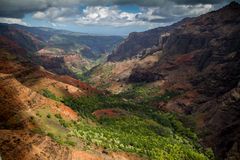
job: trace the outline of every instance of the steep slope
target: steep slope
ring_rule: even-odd
[[[160,35],[168,30],[168,28],[157,28],[155,29],[154,29],[144,32],[137,33],[137,32],[130,33],[127,39],[126,39],[119,45],[114,49],[112,54],[108,56],[108,61],[121,61],[128,58],[131,58],[138,55],[142,55],[144,51],[143,50],[148,48],[152,48],[155,44],[156,47],[158,45],[159,37]]]
[[[181,21],[170,26],[162,27],[157,28],[142,32],[134,32],[129,34],[129,36],[114,49],[111,55],[108,56],[108,61],[120,61],[143,56],[147,54],[156,52],[159,48],[159,41],[161,36],[167,35],[167,33],[171,31],[175,28],[179,26],[186,21],[187,21],[191,18],[186,18]]]
[[[92,68],[91,70],[85,73],[85,75],[92,85],[109,90],[111,92],[115,93],[119,93],[128,89],[129,87],[129,78],[131,74],[132,76],[132,70],[137,66],[141,66],[144,68],[149,68],[153,66],[154,64],[158,62],[159,58],[159,54],[152,54],[141,59],[137,58],[135,58],[127,60],[115,62],[108,62],[104,63]],[[141,79],[138,80],[141,82]]]
[[[159,102],[156,106],[161,110],[173,112],[194,117],[197,125],[197,129],[202,137],[203,143],[207,146],[212,146],[218,159],[240,159],[239,143],[239,114],[240,98],[239,87],[240,69],[239,71],[240,57],[240,4],[233,2],[219,10],[211,12],[195,18],[186,19],[170,27],[160,28],[141,33],[135,33],[130,35],[108,58],[109,62],[94,69],[90,80],[98,85],[96,82],[101,82],[101,78],[105,72],[108,65],[111,64],[112,68],[110,68],[107,75],[110,79],[107,87],[111,91],[118,83],[118,89],[123,87],[139,83],[152,88],[158,88],[163,91],[169,90],[181,93],[181,96],[166,103]],[[127,67],[127,70],[116,74],[117,66],[120,63],[122,67],[130,61],[132,67]],[[148,58],[155,56],[155,60],[143,62]],[[150,38],[155,31],[159,31],[155,34],[153,42]],[[150,39],[151,44],[146,45],[142,45]],[[137,42],[137,48],[129,47]],[[118,78],[124,75],[124,78]]]
[[[127,154],[123,155],[116,153],[109,153],[109,155],[102,154],[100,151],[94,151],[90,152],[77,148],[75,149],[65,145],[73,143],[68,137],[67,133],[70,132],[60,123],[71,121],[75,121],[79,118],[76,112],[75,112],[70,108],[59,102],[46,98],[23,85],[13,77],[13,76],[1,73],[0,82],[0,104],[1,108],[0,131],[1,136],[0,141],[1,157],[4,159],[17,159],[21,160],[30,159],[53,159],[64,160],[68,159],[70,160],[81,159],[83,158],[87,160],[96,159],[102,160],[105,159],[124,159],[126,155],[130,159],[138,159],[138,156],[133,156]],[[61,117],[61,121],[54,117],[57,115]],[[83,143],[79,140],[74,140],[74,143]],[[59,136],[58,140],[53,136]]]
[[[9,40],[15,43],[23,48],[28,52],[30,53],[35,51],[43,47],[45,43],[42,41],[34,37],[31,33],[23,31],[13,27],[6,25],[1,24],[0,27],[1,28],[0,35],[1,37]]]
[[[69,75],[76,78],[77,77],[94,66],[95,64],[95,62],[91,60],[87,59],[80,55],[75,53],[68,53],[66,54],[63,50],[56,48],[43,48],[37,52],[35,58],[32,58],[34,62],[44,67],[50,71],[61,75]]]

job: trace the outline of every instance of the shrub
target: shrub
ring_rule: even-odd
[[[59,119],[59,123],[64,127],[67,128],[68,127],[68,123],[63,119]]]
[[[41,115],[38,111],[36,114],[36,116],[41,117]]]
[[[47,114],[47,118],[51,118],[51,115],[49,114]]]
[[[56,101],[60,101],[61,99],[59,97],[55,96],[56,95],[52,93],[52,92],[47,89],[44,89],[40,92],[42,92],[42,95],[46,97]]]
[[[59,114],[55,114],[55,117],[59,119],[62,119],[62,116]]]
[[[67,140],[68,141],[64,141],[64,143],[70,146],[75,146],[77,144],[75,142]]]

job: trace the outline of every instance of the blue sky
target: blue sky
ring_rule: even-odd
[[[193,1],[185,0],[110,0],[16,0],[1,0],[0,13],[0,22],[7,23],[15,23],[25,25],[39,27],[37,26],[48,27],[86,33],[104,35],[126,35],[132,32],[144,31],[149,29],[168,25],[187,17],[194,17],[219,8],[231,2],[227,0],[197,0]]]

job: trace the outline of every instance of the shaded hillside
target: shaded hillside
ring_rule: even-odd
[[[128,37],[122,42],[113,50],[112,54],[108,56],[108,61],[120,61],[124,60],[143,56],[150,53],[156,52],[159,48],[159,43],[160,37],[164,35],[180,25],[186,21],[187,21],[191,18],[187,18],[183,20],[170,26],[165,27],[161,27],[142,32],[136,32],[130,33]]]
[[[167,28],[158,28],[144,32],[136,33],[138,32],[130,33],[129,35],[127,39],[126,39],[113,50],[112,54],[108,56],[108,61],[120,61],[125,59],[135,57],[133,56],[141,55],[142,51],[147,48],[149,48],[155,45],[156,47],[158,44],[160,34],[165,32],[166,30],[167,32]]]
[[[19,45],[19,47],[23,48],[27,52],[31,53],[36,51],[44,47],[45,44],[46,46],[45,42],[35,37],[34,36],[34,35],[28,32],[21,30],[18,29],[5,24],[0,24],[0,31],[1,41],[10,41],[15,44]],[[3,47],[5,46],[1,46],[1,48]]]
[[[197,129],[202,137],[202,143],[213,148],[218,159],[240,159],[239,143],[239,130],[240,120],[239,104],[240,97],[239,86],[240,72],[239,68],[240,60],[240,5],[234,1],[228,5],[216,11],[211,12],[195,18],[186,19],[176,24],[169,27],[155,29],[141,33],[133,33],[121,44],[116,49],[108,59],[110,61],[92,70],[90,80],[97,85],[104,86],[110,90],[126,90],[133,84],[141,84],[145,86],[154,88],[158,87],[162,90],[173,90],[181,93],[180,97],[166,103],[159,102],[156,107],[164,111],[193,116],[197,124]],[[129,46],[136,44],[137,43],[137,49]],[[155,36],[151,40],[150,38],[155,31]],[[101,81],[102,77],[108,81]]]

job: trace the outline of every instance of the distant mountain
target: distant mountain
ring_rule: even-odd
[[[11,24],[0,24],[0,48],[6,48],[9,50],[13,49],[20,48],[17,52],[21,50],[23,54],[27,57],[33,62],[37,64],[41,65],[45,67],[49,70],[56,73],[61,74],[66,74],[75,77],[78,75],[94,66],[97,59],[101,59],[109,54],[114,47],[124,39],[119,36],[97,36],[61,30],[57,30],[49,28],[37,27],[28,27],[19,25]]]
[[[12,44],[16,44],[17,45],[23,49],[27,52],[34,52],[42,48],[46,45],[46,42],[45,42],[37,37],[36,37],[31,33],[24,30],[21,30],[12,26],[13,25],[4,24],[0,24],[0,29],[1,43],[10,42],[10,40]],[[3,46],[0,47],[4,47],[4,44]]]
[[[31,34],[31,36],[40,41],[44,44],[44,46],[55,48],[60,48],[64,50],[66,52],[74,52],[80,54],[86,58],[95,59],[100,58],[101,54],[105,54],[111,52],[112,49],[119,43],[123,40],[123,37],[119,36],[98,36],[81,33],[62,30],[56,30],[51,28],[37,27],[29,27],[20,25],[12,24],[2,24],[4,23],[0,24],[0,34],[6,34],[12,30],[16,30],[25,34]],[[28,43],[24,41],[19,41],[20,43],[23,42]],[[18,42],[18,38],[14,40]]]
[[[173,90],[182,93],[181,97],[170,102],[166,103],[160,103],[156,106],[161,110],[173,112],[194,117],[199,132],[202,138],[202,142],[207,146],[213,147],[215,154],[218,159],[240,159],[239,141],[240,131],[240,68],[240,4],[233,2],[228,5],[218,10],[193,18],[188,18],[170,26],[166,27],[162,27],[139,33],[131,33],[128,38],[119,45],[108,58],[108,62],[95,68],[89,73],[90,79],[98,85],[103,85],[114,91],[123,90],[125,86],[137,84],[158,87],[163,90]],[[104,77],[103,79],[98,77]]]

